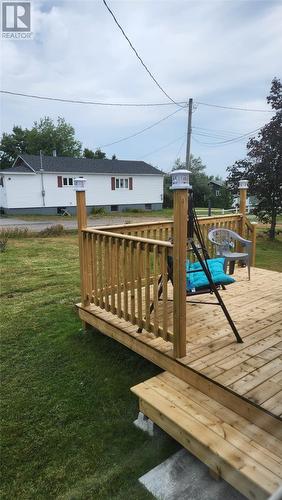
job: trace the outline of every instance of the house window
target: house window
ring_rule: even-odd
[[[217,197],[220,196],[220,191],[217,189],[215,192],[215,194]]]
[[[126,178],[121,178],[117,177],[115,178],[111,178],[111,184],[112,190],[119,189],[127,189],[132,190],[133,188],[133,182],[132,177]]]
[[[116,205],[111,205],[111,211],[113,212],[118,211],[118,206]]]
[[[145,210],[152,210],[152,204],[151,203],[147,203],[146,205],[145,203]]]
[[[73,180],[72,176],[71,178],[58,176],[58,187],[62,187],[62,186],[66,187],[69,186],[73,186]]]
[[[0,178],[0,186],[3,187],[4,187],[4,178],[2,175]]]

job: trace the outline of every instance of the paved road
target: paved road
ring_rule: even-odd
[[[38,232],[47,228],[47,227],[54,226],[59,224],[63,225],[65,229],[76,229],[77,225],[77,222],[75,218],[70,219],[63,217],[55,219],[37,220],[29,219],[31,220],[24,220],[19,218],[0,216],[0,227],[13,228],[27,228],[33,231]],[[110,217],[103,217],[91,218],[88,220],[88,224],[92,226],[111,225],[117,224],[116,225],[128,223],[132,223],[145,222],[154,220],[154,217],[150,216],[146,217]]]

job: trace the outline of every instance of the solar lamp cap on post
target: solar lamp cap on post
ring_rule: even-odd
[[[77,192],[86,191],[86,184],[87,180],[83,177],[79,177],[74,179],[74,190]]]
[[[248,180],[244,179],[245,180],[240,180],[239,183],[239,189],[248,189]]]
[[[192,187],[189,182],[189,175],[191,171],[184,169],[180,169],[176,170],[173,170],[170,174],[172,178],[172,186],[169,188],[172,190],[180,190],[184,189],[188,190],[192,189]]]

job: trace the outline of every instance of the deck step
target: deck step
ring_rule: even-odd
[[[266,499],[282,484],[282,442],[276,437],[223,405],[185,382],[176,377],[168,372],[164,372],[159,375],[131,388],[131,390],[139,399],[140,410],[148,417],[215,472],[248,498],[253,499]],[[244,405],[244,400],[239,403]]]

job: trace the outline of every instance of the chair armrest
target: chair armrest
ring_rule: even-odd
[[[233,238],[234,239],[235,239],[240,242],[243,246],[250,246],[252,245],[252,241],[242,238],[240,235],[236,234],[236,238],[234,235]]]

